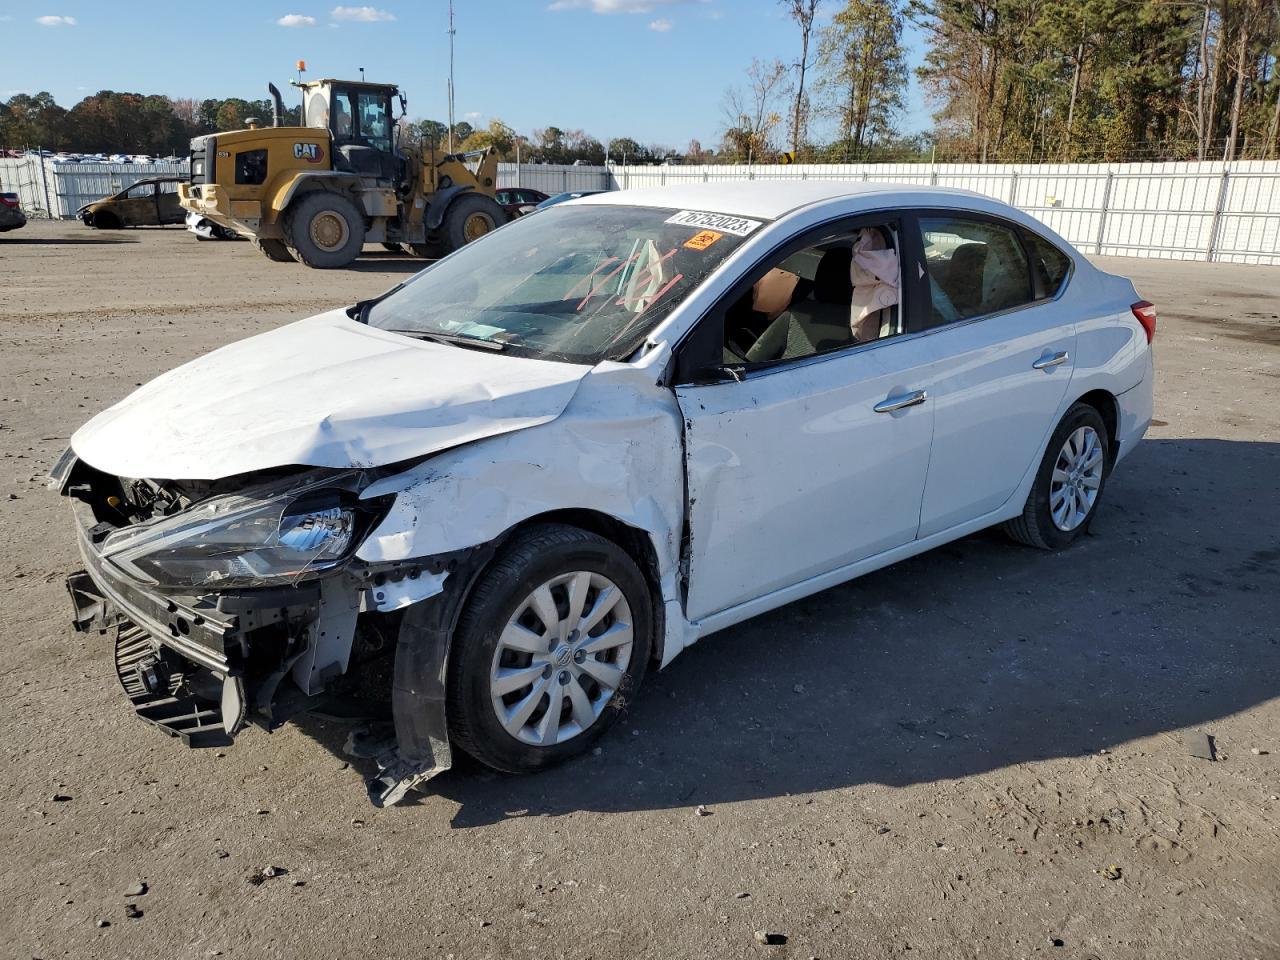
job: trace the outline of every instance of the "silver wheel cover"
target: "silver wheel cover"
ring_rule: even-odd
[[[510,735],[529,745],[549,746],[571,740],[594,724],[623,682],[633,651],[633,626],[630,608],[620,588],[602,574],[576,571],[556,576],[534,589],[517,607],[499,637],[491,666],[490,697],[498,721]]]
[[[1096,501],[1102,480],[1104,461],[1103,445],[1097,432],[1091,426],[1081,426],[1068,436],[1056,459],[1051,476],[1049,499],[1049,508],[1053,524],[1062,532],[1070,532],[1078,528],[1088,517]]]

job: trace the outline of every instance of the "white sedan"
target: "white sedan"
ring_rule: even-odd
[[[270,728],[291,712],[341,695],[382,656],[393,659],[382,691],[393,715],[369,789],[376,803],[390,803],[449,765],[455,747],[502,771],[533,771],[583,751],[616,719],[650,668],[668,665],[689,644],[766,611],[994,524],[1035,548],[1064,549],[1089,529],[1111,472],[1142,438],[1152,415],[1154,310],[1126,279],[1103,273],[1039,222],[997,201],[964,192],[893,185],[758,181],[604,193],[559,205],[468,245],[377,299],[329,312],[223,348],[156,379],[79,429],[52,480],[74,503],[85,570],[70,578],[78,627],[115,628],[117,671],[140,716],[196,745],[226,742],[250,721]]]

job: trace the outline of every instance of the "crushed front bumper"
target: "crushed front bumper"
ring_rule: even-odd
[[[101,532],[87,506],[74,500],[80,552],[85,568],[66,579],[74,610],[73,621],[77,631],[115,632],[115,672],[139,717],[194,747],[226,745],[249,718],[273,727],[297,709],[301,695],[278,700],[281,684],[305,649],[285,658],[272,669],[248,670],[256,637],[267,631],[298,638],[320,617],[321,585],[309,583],[289,588],[195,596],[168,595],[131,580],[98,554],[95,541]]]

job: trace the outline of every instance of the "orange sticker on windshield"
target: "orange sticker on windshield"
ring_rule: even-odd
[[[723,234],[713,231],[708,230],[700,232],[684,243],[685,248],[699,251],[703,251],[722,238]]]

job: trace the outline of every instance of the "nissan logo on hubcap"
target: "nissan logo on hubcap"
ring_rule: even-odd
[[[572,651],[566,645],[556,654],[556,665],[562,667],[567,666],[572,658]]]

